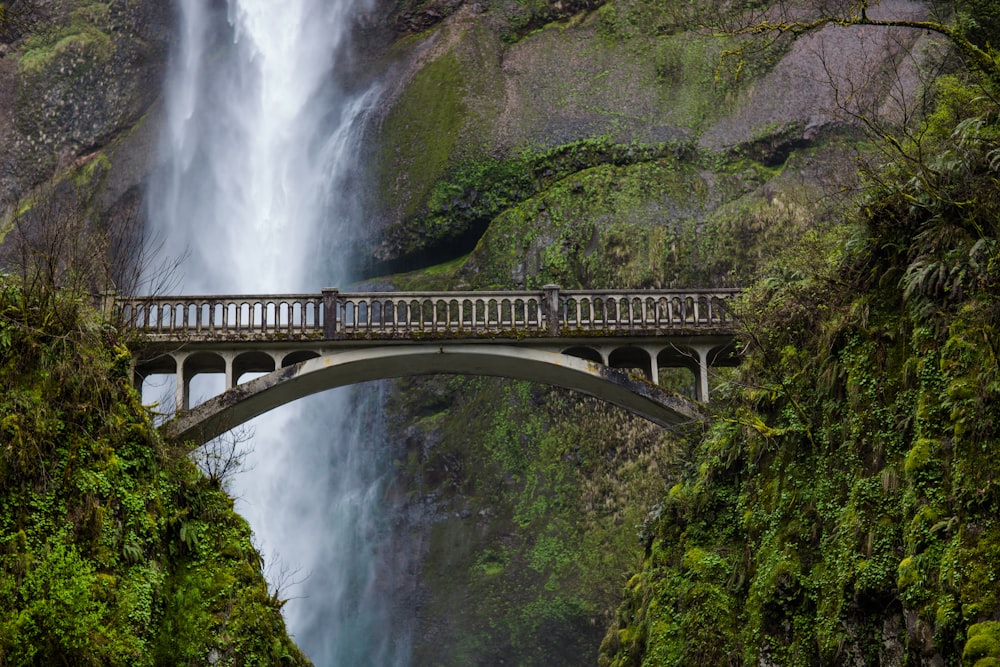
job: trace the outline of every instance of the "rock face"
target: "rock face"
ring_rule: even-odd
[[[135,0],[115,0],[111,2],[60,0],[44,4],[32,30],[5,47],[0,67],[0,202],[10,204],[47,180],[64,178],[88,164],[104,177],[110,167],[116,178],[115,194],[119,196],[142,178],[150,152],[148,143],[133,136],[141,131],[141,121],[160,96],[172,26],[172,3]],[[103,162],[103,158],[116,153],[124,168],[115,170],[116,161]]]
[[[732,45],[695,26],[718,19],[718,9],[712,6],[683,13],[642,2],[609,2],[599,8],[577,6],[561,21],[546,24],[540,19],[524,19],[531,31],[516,32],[520,20],[506,12],[502,3],[475,3],[449,9],[431,29],[399,41],[390,53],[396,60],[396,87],[380,117],[373,140],[379,147],[374,177],[373,229],[379,230],[373,258],[377,270],[417,267],[423,258],[443,259],[452,247],[468,252],[499,212],[538,196],[550,184],[608,161],[621,165],[650,161],[649,151],[612,159],[592,154],[571,165],[550,165],[544,152],[599,138],[613,145],[658,146],[675,154],[683,165],[699,165],[704,176],[721,171],[731,174],[735,164],[780,169],[795,151],[828,144],[829,137],[858,129],[860,115],[878,122],[898,116],[916,87],[915,68],[921,56],[907,61],[905,53],[925,53],[923,32],[830,27],[796,43],[776,43],[741,66],[739,77],[721,54]],[[786,181],[759,175],[696,212],[654,215],[655,222],[669,224],[677,218],[710,218],[718,210],[767,185],[773,198],[787,202]],[[850,182],[855,167],[834,150],[834,158],[822,151],[810,160],[824,162],[829,178],[819,188]],[[643,191],[619,216],[662,207],[660,186],[644,183]],[[924,5],[901,1],[881,4],[884,13],[905,18],[921,17]],[[531,173],[528,183],[497,182],[497,172],[521,159],[527,162],[512,168]],[[539,17],[558,10],[552,4],[536,7]],[[791,199],[810,200],[816,195],[799,192]],[[483,198],[503,199],[488,205]]]
[[[719,17],[716,5],[680,6],[636,0],[581,7],[553,21],[553,3],[527,3],[522,14],[501,2],[468,3],[424,14],[404,8],[396,25],[409,34],[390,49],[397,78],[372,134],[378,152],[372,175],[372,272],[419,269],[390,279],[397,288],[535,287],[554,282],[566,287],[744,285],[782,249],[837,226],[846,200],[838,194],[855,186],[863,117],[877,125],[898,120],[917,89],[916,64],[934,55],[934,42],[921,32],[829,27],[798,43],[776,42],[736,69],[719,57],[732,45],[696,27]],[[418,609],[415,664],[585,664],[593,659],[625,573],[636,568],[654,527],[660,525],[672,487],[698,434],[654,433],[612,410],[539,387],[495,381],[429,379],[400,385],[390,411],[400,444],[400,517],[418,517],[429,525],[412,544],[422,553],[413,603]],[[628,650],[647,640],[633,625],[614,626],[622,641],[605,651],[628,663]],[[626,606],[656,607],[655,587],[638,578],[629,582]],[[927,10],[920,3],[883,2],[884,14],[913,19]],[[885,654],[899,653],[898,618],[886,617]],[[691,381],[681,373],[671,380],[683,391]]]

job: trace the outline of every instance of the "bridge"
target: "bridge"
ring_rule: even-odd
[[[130,345],[134,355],[134,378],[138,388],[150,374],[176,375],[176,416],[162,427],[167,438],[203,443],[274,407],[325,389],[382,378],[439,373],[491,375],[530,380],[580,391],[616,404],[666,427],[704,418],[699,405],[659,388],[659,368],[684,367],[694,372],[696,400],[709,401],[709,368],[737,364],[731,303],[740,290],[564,290],[552,284],[540,290],[441,292],[344,292],[328,288],[317,294],[230,296],[116,296],[108,305],[124,325],[141,334]],[[221,373],[226,379],[223,393],[192,408],[190,398],[191,379],[201,373]],[[241,384],[240,379],[249,372],[265,374]]]

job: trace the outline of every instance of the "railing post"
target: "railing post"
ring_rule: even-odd
[[[332,340],[335,336],[337,329],[337,300],[339,292],[338,288],[325,288],[322,290],[323,302],[323,323],[324,339],[328,340]]]
[[[547,319],[549,335],[558,336],[561,329],[561,310],[559,306],[559,285],[549,284],[543,286],[545,301],[545,314]]]

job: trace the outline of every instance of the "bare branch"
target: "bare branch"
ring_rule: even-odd
[[[221,488],[225,489],[234,475],[244,469],[242,464],[246,456],[253,452],[253,447],[247,443],[252,441],[254,434],[253,428],[242,426],[210,441],[192,453],[192,458],[206,476]]]
[[[744,14],[740,21],[730,23],[717,32],[718,36],[742,36],[751,38],[752,42],[760,38],[773,39],[785,35],[797,38],[832,25],[841,27],[864,26],[887,28],[902,28],[938,34],[946,38],[964,59],[967,66],[983,74],[994,84],[1000,84],[1000,65],[990,52],[981,48],[966,37],[962,31],[942,21],[876,17],[871,15],[872,4],[866,0],[861,0],[841,8],[821,6],[818,13],[810,12],[811,16],[804,16],[805,10],[798,7],[790,7],[780,3],[766,12],[752,12]],[[737,50],[728,55],[738,55]]]

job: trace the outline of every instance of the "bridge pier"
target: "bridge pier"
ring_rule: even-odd
[[[649,356],[649,365],[648,372],[646,375],[647,380],[653,384],[659,386],[659,366],[658,359],[660,347],[645,345],[640,347]]]
[[[696,399],[701,402],[706,403],[709,401],[709,364],[708,356],[711,348],[701,345],[693,346],[694,350],[698,356],[697,365],[697,372]]]

